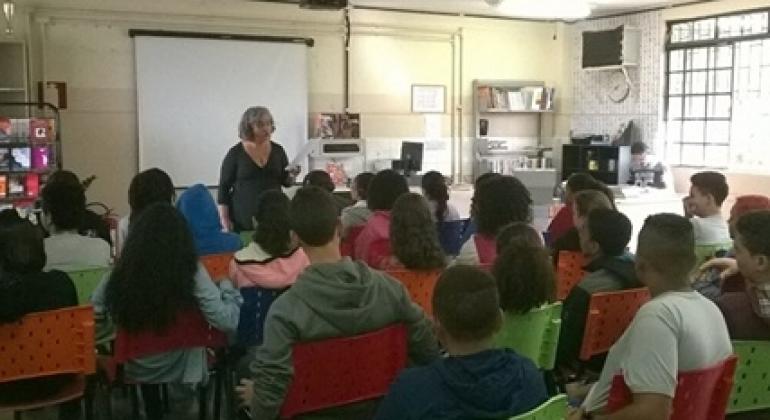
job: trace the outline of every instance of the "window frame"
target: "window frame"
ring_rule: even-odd
[[[770,39],[770,7],[759,8],[671,21],[666,21],[664,88],[663,103],[663,112],[665,127],[665,156],[669,158],[669,148],[676,144],[679,148],[679,161],[670,165],[678,167],[727,169],[731,164],[731,155],[735,85],[737,44],[746,41]],[[767,17],[767,24],[762,33],[720,38],[719,18],[757,14],[764,13]],[[728,117],[709,117],[709,99],[721,96],[730,96],[730,109]],[[709,121],[728,121],[727,141],[707,141]],[[717,166],[706,163],[706,153],[708,146],[717,147],[726,147],[728,155],[725,166]],[[704,133],[701,142],[687,141],[684,137],[685,121],[702,121]],[[706,72],[706,86],[702,93],[687,93],[689,76],[698,71]],[[714,19],[713,38],[702,40],[694,40],[696,22]],[[700,48],[706,48],[706,67],[701,69],[688,68],[687,53]],[[702,146],[702,164],[698,165],[682,163],[684,146]],[[674,26],[687,23],[693,24],[693,41],[672,42]],[[687,98],[702,97],[705,102],[704,117],[687,117]],[[730,93],[715,92],[716,72],[730,69]],[[731,67],[718,67],[715,58],[712,65],[712,56],[718,48],[727,46],[731,49]],[[670,118],[670,101],[672,97],[681,99],[681,116],[674,119]],[[681,70],[671,71],[671,54],[675,51],[683,51]],[[670,78],[672,74],[681,74],[681,93],[671,94]],[[679,123],[679,140],[674,143],[669,140],[669,122]]]

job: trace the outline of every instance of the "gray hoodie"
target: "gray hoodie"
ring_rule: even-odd
[[[292,362],[292,344],[335,337],[350,336],[377,330],[395,323],[404,323],[408,330],[408,354],[411,361],[418,364],[426,364],[438,357],[437,342],[428,319],[420,308],[412,302],[403,286],[394,279],[359,262],[354,262],[346,258],[337,263],[313,264],[302,273],[292,287],[274,301],[269,310],[265,324],[263,345],[257,349],[255,360],[251,362],[250,368],[254,382],[254,393],[251,403],[253,419],[272,419],[277,418],[293,374]]]

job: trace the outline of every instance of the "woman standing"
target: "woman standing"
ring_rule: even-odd
[[[253,230],[252,216],[256,213],[259,195],[266,190],[278,190],[283,186],[290,186],[298,171],[296,168],[289,171],[289,162],[283,147],[270,140],[275,128],[272,115],[266,107],[249,107],[244,113],[239,124],[239,136],[241,141],[229,150],[222,163],[218,193],[219,214],[225,230]]]

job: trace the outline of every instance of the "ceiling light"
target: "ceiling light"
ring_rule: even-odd
[[[591,12],[591,5],[585,0],[485,0],[489,5],[494,7],[501,13],[507,15],[526,18],[543,19],[581,19],[589,16]]]

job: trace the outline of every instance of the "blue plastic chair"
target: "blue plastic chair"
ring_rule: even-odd
[[[461,219],[459,220],[438,222],[437,227],[439,239],[442,248],[447,255],[457,256],[464,242],[463,236],[469,221],[468,219]]]
[[[248,347],[261,345],[263,340],[264,324],[269,307],[276,298],[287,289],[267,289],[256,287],[248,287],[240,289],[244,301],[240,311],[240,315],[237,332],[237,343],[241,346]]]

